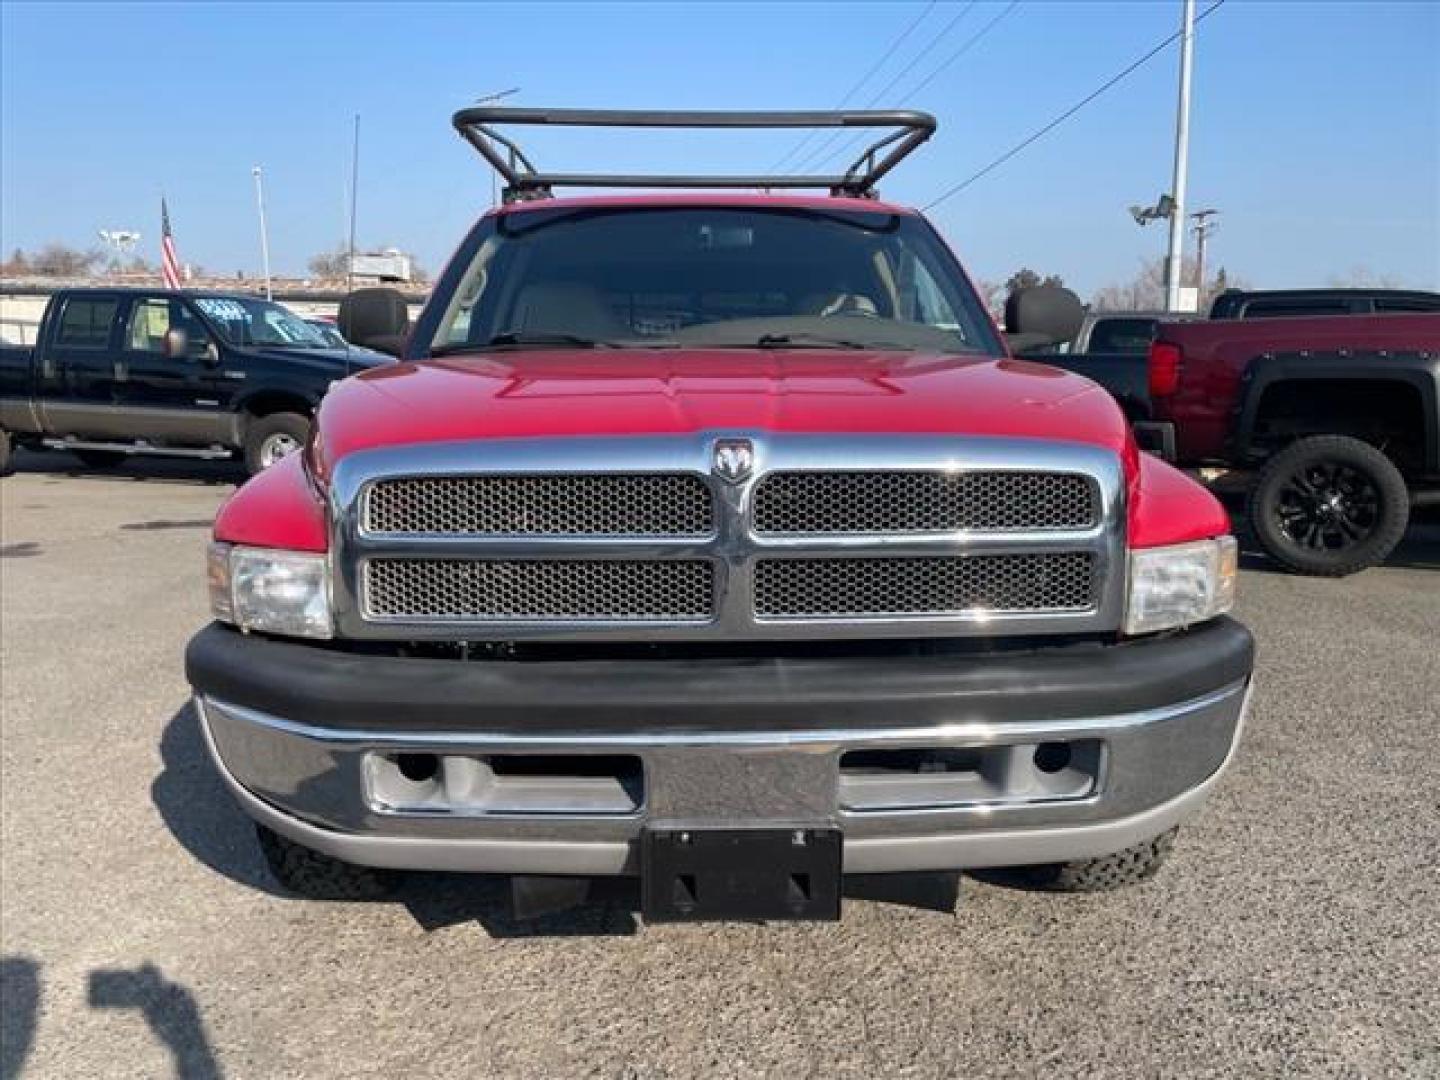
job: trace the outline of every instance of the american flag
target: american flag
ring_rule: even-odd
[[[162,196],[162,269],[166,288],[177,289],[181,288],[181,277],[178,259],[173,239],[167,205]]]

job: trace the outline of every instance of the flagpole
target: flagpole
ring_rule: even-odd
[[[266,222],[263,192],[262,169],[257,164],[252,170],[255,183],[262,253],[262,259],[266,300],[273,299],[268,242],[268,232]]]

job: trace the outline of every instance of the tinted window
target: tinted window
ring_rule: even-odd
[[[681,208],[530,211],[506,215],[484,227],[490,230],[460,278],[431,345],[451,349],[484,349],[497,337],[558,336],[659,349],[703,345],[746,348],[778,334],[817,348],[843,340],[862,347],[998,354],[999,345],[977,298],[927,224],[907,215],[777,209]]]
[[[1100,353],[1147,353],[1159,321],[1148,318],[1106,318],[1097,321],[1092,330],[1089,343],[1089,351]]]
[[[1324,300],[1318,299],[1313,301],[1299,300],[1257,300],[1247,305],[1244,310],[1244,317],[1251,318],[1323,316],[1332,315],[1346,315],[1351,313],[1349,302],[1342,300]]]
[[[1377,312],[1399,313],[1403,312],[1418,313],[1429,313],[1440,312],[1440,298],[1433,300],[1427,300],[1423,298],[1389,298],[1377,297],[1374,301],[1374,307]]]
[[[103,349],[107,346],[118,303],[117,297],[74,297],[65,302],[55,340],[56,346]]]

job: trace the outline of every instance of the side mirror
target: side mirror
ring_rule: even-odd
[[[397,356],[402,353],[409,328],[408,302],[398,290],[383,288],[358,289],[347,295],[340,303],[337,315],[337,327],[348,342]]]
[[[166,331],[163,341],[163,355],[168,358],[186,358],[188,349],[188,336],[184,330],[177,328],[173,328]]]
[[[218,349],[214,342],[207,341],[199,352],[200,359],[206,366],[211,367],[217,366],[220,361],[220,354]]]
[[[1038,286],[1017,290],[1008,297],[1005,306],[1005,327],[1007,337],[1013,351],[1056,345],[1073,340],[1078,334],[1085,318],[1085,308],[1075,293],[1060,286]]]

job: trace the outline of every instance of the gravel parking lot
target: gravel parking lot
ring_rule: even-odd
[[[636,896],[616,882],[589,908],[520,925],[509,919],[504,881],[433,875],[414,879],[395,903],[309,903],[278,894],[265,875],[247,823],[211,775],[187,701],[180,656],[187,637],[206,620],[201,555],[212,513],[236,480],[229,467],[140,462],[103,475],[78,471],[64,456],[20,455],[18,475],[0,481],[3,709],[0,743],[0,952],[3,956],[2,1076],[675,1076],[1272,1076],[1277,1075],[1440,1076],[1440,536],[1436,518],[1416,526],[1389,566],[1338,582],[1284,576],[1248,559],[1240,612],[1260,639],[1259,693],[1240,757],[1204,817],[1183,833],[1170,869],[1148,886],[1096,897],[1039,896],[987,881],[927,876],[857,884],[843,924],[644,927],[631,913]]]

